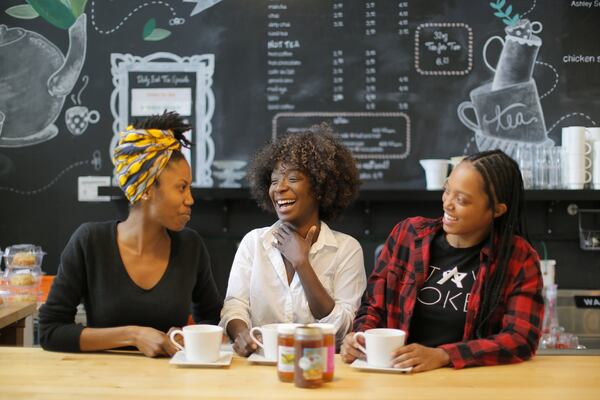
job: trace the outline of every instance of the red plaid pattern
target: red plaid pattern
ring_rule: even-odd
[[[520,362],[531,358],[537,348],[543,319],[542,280],[537,253],[522,237],[515,237],[512,254],[508,264],[508,275],[502,300],[490,320],[490,330],[486,338],[475,339],[475,320],[480,300],[482,285],[488,273],[487,260],[491,253],[489,245],[481,250],[481,264],[470,294],[462,342],[446,344],[439,347],[448,352],[452,365],[456,368],[481,365],[491,365]],[[441,219],[430,219],[417,217],[407,219],[396,225],[386,241],[384,248],[368,281],[367,288],[354,321],[354,331],[362,331],[373,328],[384,327],[401,329],[409,333],[410,323],[418,291],[424,284],[430,261],[430,247],[435,234],[442,229]],[[497,264],[495,259],[490,261],[490,270],[494,270]]]

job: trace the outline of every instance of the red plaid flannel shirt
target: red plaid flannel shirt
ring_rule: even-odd
[[[485,245],[481,251],[481,264],[470,294],[463,337],[463,341],[439,346],[449,354],[452,365],[456,368],[481,365],[491,365],[520,362],[528,359],[535,353],[541,333],[544,307],[542,293],[542,280],[537,253],[522,237],[515,237],[513,251],[508,264],[508,275],[502,300],[491,318],[490,330],[485,338],[475,339],[475,320],[480,300],[482,285],[488,273],[487,262],[491,249]],[[408,333],[418,291],[424,284],[430,261],[430,246],[436,233],[442,229],[441,219],[432,220],[420,217],[405,219],[395,227],[388,238],[368,282],[367,288],[354,321],[354,331],[362,331],[373,328],[382,327],[401,329]],[[496,259],[489,264],[492,271],[496,268]]]

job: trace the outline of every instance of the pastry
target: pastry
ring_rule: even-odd
[[[26,274],[18,274],[12,275],[9,279],[10,284],[14,286],[27,286],[34,285],[35,283],[35,279],[32,274],[28,273],[24,273]]]
[[[34,253],[28,252],[20,252],[15,254],[14,254],[11,265],[16,266],[34,266],[36,263],[36,256]]]
[[[18,294],[12,296],[12,301],[15,302],[36,302],[37,300],[36,295],[34,294]]]

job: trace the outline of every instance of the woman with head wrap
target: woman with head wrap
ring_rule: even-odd
[[[116,177],[130,204],[129,214],[125,220],[83,224],[73,235],[62,254],[59,269],[46,303],[40,308],[40,342],[44,349],[58,351],[94,351],[133,346],[148,356],[173,355],[177,350],[169,340],[166,331],[186,324],[190,311],[196,322],[217,323],[222,304],[210,268],[210,259],[203,241],[196,232],[185,227],[191,216],[192,197],[190,187],[192,181],[191,168],[180,150],[182,145],[191,145],[182,134],[190,128],[178,114],[165,112],[128,127],[122,134],[113,155]],[[77,307],[81,302],[86,307],[87,326],[74,323]]]

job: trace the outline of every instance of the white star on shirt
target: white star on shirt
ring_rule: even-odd
[[[441,285],[448,281],[451,277],[452,282],[454,282],[458,288],[463,288],[461,281],[462,281],[467,274],[459,272],[457,267],[455,266],[452,270],[448,270],[443,272],[443,276],[439,281],[438,279],[437,284]]]

